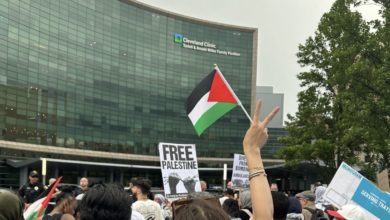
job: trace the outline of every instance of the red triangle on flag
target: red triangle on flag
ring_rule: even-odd
[[[219,72],[216,70],[213,81],[211,86],[210,93],[208,98],[208,102],[218,102],[233,103],[237,103],[237,102],[234,96],[222,78]]]

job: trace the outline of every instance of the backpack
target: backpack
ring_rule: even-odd
[[[327,219],[324,212],[320,209],[313,209],[309,208],[305,207],[307,208],[303,208],[309,211],[312,215],[311,220],[327,220]]]

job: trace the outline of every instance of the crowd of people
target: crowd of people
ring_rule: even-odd
[[[47,208],[44,215],[36,219],[49,220],[53,219],[60,220],[104,220],[108,219],[125,220],[168,220],[173,219],[198,220],[202,219],[209,220],[246,220],[250,219],[263,220],[287,220],[334,219],[351,219],[358,220],[363,219],[362,211],[358,206],[349,205],[337,211],[332,206],[321,198],[326,189],[319,184],[314,191],[304,191],[293,196],[289,196],[277,190],[277,186],[268,183],[261,156],[261,147],[266,143],[268,136],[266,127],[278,111],[276,107],[263,121],[259,121],[261,105],[260,101],[256,106],[253,122],[245,135],[243,142],[243,150],[247,160],[250,185],[249,190],[236,191],[229,184],[223,195],[219,198],[207,192],[207,182],[201,181],[202,192],[190,193],[187,198],[174,201],[170,201],[160,194],[153,195],[151,191],[152,182],[145,178],[133,178],[130,182],[131,197],[122,186],[111,184],[96,184],[89,186],[88,177],[80,178],[80,186],[78,190],[65,188],[53,193],[52,208]],[[29,181],[21,187],[17,195],[4,191],[0,191],[0,220],[7,219],[17,220],[24,219],[22,212],[33,203],[46,188],[38,180],[38,174],[35,170],[29,173]],[[52,180],[52,184],[56,181]]]

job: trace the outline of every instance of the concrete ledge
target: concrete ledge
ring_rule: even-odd
[[[29,151],[47,153],[52,153],[65,155],[89,157],[110,159],[139,161],[160,162],[159,156],[155,156],[135,154],[130,154],[110,152],[99,151],[87,150],[72,148],[68,148],[62,147],[41,145],[15,142],[0,140],[0,148],[10,149],[24,151]],[[224,158],[202,157],[198,157],[198,162],[210,162],[229,163],[233,163],[233,158]],[[276,159],[263,159],[263,163],[274,164],[281,164],[286,162],[284,160]]]

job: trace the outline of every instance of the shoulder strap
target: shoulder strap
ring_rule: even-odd
[[[252,214],[248,209],[242,209],[240,210],[244,211],[251,219],[253,215]]]

